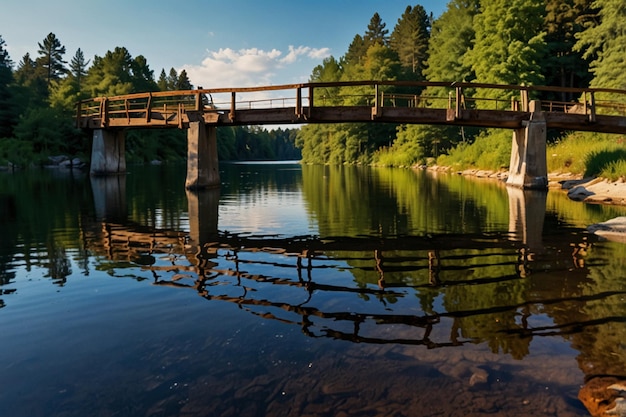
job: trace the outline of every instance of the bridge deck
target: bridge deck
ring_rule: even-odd
[[[581,102],[568,102],[542,99],[542,107],[548,128],[626,134],[626,91],[606,89],[581,89],[550,87],[531,87],[467,83],[359,81],[361,82],[312,83],[265,87],[222,89],[208,89],[130,94],[122,96],[93,98],[79,102],[77,108],[77,125],[82,128],[100,129],[155,128],[187,128],[190,121],[202,121],[214,126],[282,124],[366,122],[472,126],[518,129],[530,118],[529,97],[547,97],[573,93],[581,98]],[[448,97],[425,96],[425,87],[435,87],[447,93]],[[477,92],[470,98],[465,96],[464,91],[471,89]],[[604,95],[611,100],[597,100]]]

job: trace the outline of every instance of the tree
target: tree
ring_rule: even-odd
[[[177,79],[175,89],[178,90],[189,90],[193,89],[193,86],[190,81],[188,77],[188,75],[185,69],[182,69]]]
[[[474,17],[479,13],[479,0],[454,0],[449,3],[446,10],[433,24],[429,44],[428,57],[424,74],[429,81],[472,81],[475,77],[472,68],[471,62],[466,62],[464,56],[471,48],[475,38],[475,32],[473,24]],[[447,92],[443,92],[446,97]]]
[[[371,19],[364,36],[365,43],[368,48],[375,44],[386,45],[388,44],[388,34],[389,30],[385,29],[386,25],[382,20],[379,14],[375,13]]]
[[[474,71],[476,76],[476,81],[483,83],[536,85],[544,82],[541,65],[544,58],[546,48],[543,29],[545,10],[545,0],[491,0],[481,2],[482,10],[474,19],[475,41],[473,48],[465,54],[463,63]],[[486,91],[487,96],[493,95],[491,91]]]
[[[5,42],[0,35],[0,138],[5,138],[11,135],[13,125],[15,122],[15,115],[13,111],[12,94],[10,88],[13,81],[12,62],[5,47]]]
[[[545,23],[547,51],[547,58],[543,65],[545,77],[547,85],[566,87],[587,86],[590,81],[589,65],[582,57],[582,52],[574,50],[577,34],[584,29],[585,18],[591,13],[591,0],[547,0]],[[559,97],[563,101],[568,101],[574,99],[573,95],[564,93]]]
[[[599,23],[589,27],[576,35],[578,40],[574,47],[575,50],[583,53],[583,58],[591,60],[590,66],[593,76],[591,87],[598,87],[626,89],[626,27],[624,23],[626,19],[626,8],[622,0],[596,0],[591,5],[599,11],[597,16]]]
[[[53,33],[49,33],[47,37],[43,41],[43,43],[38,43],[41,66],[46,70],[46,80],[48,88],[49,88],[53,80],[58,80],[68,71],[65,67],[66,61],[63,60],[63,56],[66,51],[64,46],[62,46],[60,42]]]
[[[408,6],[396,25],[390,37],[389,43],[391,48],[398,54],[401,64],[420,80],[422,77],[422,72],[427,56],[427,52],[430,35],[431,22],[425,10],[422,6],[418,5],[414,7]]]
[[[157,84],[159,90],[162,91],[189,90],[194,89],[188,77],[186,70],[183,69],[180,74],[173,68],[171,68],[168,75],[166,75],[165,69],[162,69]]]
[[[19,108],[19,113],[28,108],[47,105],[48,87],[46,83],[46,76],[43,67],[39,66],[30,58],[30,54],[26,53],[20,61],[14,74],[16,85],[14,89],[14,101],[13,105]]]
[[[129,94],[134,92],[157,91],[158,89],[157,83],[154,81],[153,72],[149,67],[145,58],[141,55],[133,58],[127,49],[123,47],[117,47],[112,51],[108,51],[104,57],[95,56],[93,64],[89,69],[85,78],[85,88],[90,96],[108,96]]]
[[[70,75],[72,76],[76,83],[78,91],[81,91],[82,83],[83,78],[87,75],[87,67],[90,61],[91,60],[85,60],[84,54],[80,48],[78,48],[75,54],[70,63]]]
[[[344,57],[347,64],[357,63],[358,64],[365,55],[368,49],[365,41],[361,35],[357,34],[349,46],[347,51]]]
[[[157,85],[160,91],[169,91],[169,88],[168,79],[164,69],[163,67],[158,78]]]

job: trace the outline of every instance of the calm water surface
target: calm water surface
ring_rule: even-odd
[[[588,416],[589,412],[579,397],[598,378],[626,378],[626,246],[596,239],[585,231],[588,225],[626,214],[624,209],[573,203],[560,193],[526,193],[494,183],[402,170],[349,167],[313,167],[277,163],[223,165],[221,189],[194,194],[184,191],[184,167],[132,167],[128,175],[104,179],[66,171],[0,174],[0,416],[456,416],[511,415]]]

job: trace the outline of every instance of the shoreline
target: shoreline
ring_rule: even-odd
[[[592,204],[617,205],[626,206],[626,181],[622,179],[617,181],[610,181],[601,177],[589,178],[584,178],[582,175],[570,173],[548,173],[548,190],[560,190],[567,193],[568,197],[572,200]],[[413,169],[424,169],[428,171],[439,172],[446,172],[453,174],[482,179],[495,180],[505,182],[508,177],[508,171],[500,171],[476,169],[468,169],[460,171],[454,171],[451,167],[439,166],[434,166],[428,167],[418,166]]]

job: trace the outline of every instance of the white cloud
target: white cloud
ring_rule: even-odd
[[[192,84],[205,88],[244,87],[266,85],[287,84],[307,79],[315,65],[319,65],[319,61],[330,54],[330,48],[313,48],[306,46],[289,46],[286,54],[277,49],[266,50],[254,48],[236,50],[229,48],[222,48],[216,51],[207,51],[207,57],[198,65],[186,65],[180,70],[185,69]]]

